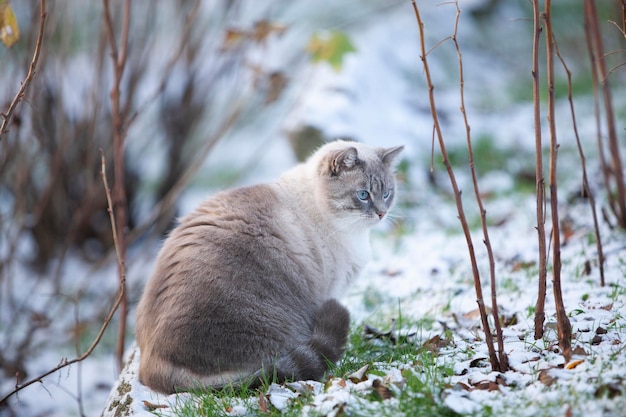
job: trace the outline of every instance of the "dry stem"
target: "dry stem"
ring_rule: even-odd
[[[536,168],[535,174],[536,180],[536,209],[538,240],[539,270],[538,295],[535,316],[535,330],[534,335],[535,339],[540,339],[543,335],[543,325],[545,318],[545,305],[546,289],[547,267],[547,256],[545,226],[545,183],[543,175],[542,144],[540,110],[539,58],[539,41],[542,30],[540,23],[539,7],[538,0],[532,0],[533,10],[534,33],[532,59],[533,92],[534,112],[535,144]]]
[[[28,87],[36,75],[36,69],[40,54],[43,41],[46,17],[47,17],[46,6],[46,0],[41,0],[40,5],[40,24],[35,49],[33,55],[27,74],[18,91],[10,104],[6,113],[1,113],[2,121],[0,125],[0,139],[1,141],[3,136],[8,130],[8,126],[19,103],[23,98]]]
[[[125,118],[126,114],[120,107],[120,86],[127,59],[127,51],[130,20],[130,0],[125,0],[124,5],[121,40],[118,48],[109,5],[109,0],[103,0],[104,6],[104,17],[112,58],[115,77],[113,86],[110,93],[112,109],[113,137],[113,162],[114,166],[113,207],[115,211],[117,221],[115,225],[118,237],[118,246],[116,251],[119,261],[119,273],[120,285],[125,286],[125,272],[126,242],[125,235],[127,224],[127,206],[125,184],[124,146],[126,134]],[[121,303],[116,355],[119,370],[121,370],[123,358],[128,310],[128,299],[123,295]]]
[[[596,238],[596,244],[598,255],[598,260],[600,276],[600,285],[605,287],[604,264],[604,257],[603,248],[595,202],[595,198],[589,184],[586,165],[586,159],[578,131],[573,99],[572,77],[571,72],[560,52],[556,40],[553,36],[554,49],[557,56],[566,72],[568,89],[568,99],[570,107],[570,111],[572,118],[573,130],[581,162],[582,174],[582,187],[584,195],[588,198],[589,203],[592,214],[594,225],[594,231]]]
[[[571,327],[563,301],[561,285],[561,254],[560,231],[558,208],[558,192],[557,167],[558,147],[555,122],[554,87],[554,45],[551,21],[551,0],[546,0],[543,18],[545,22],[546,32],[546,48],[548,91],[548,116],[550,139],[550,160],[549,175],[550,201],[552,225],[553,251],[552,265],[553,279],[553,292],[555,300],[559,346],[567,362],[571,357]]]
[[[465,107],[464,90],[464,76],[462,55],[457,38],[459,20],[461,11],[456,0],[456,13],[454,29],[454,33],[451,38],[455,46],[459,64],[459,81],[461,105],[460,110],[463,116],[466,134],[466,138],[469,157],[469,163],[475,194],[476,201],[481,215],[481,223],[484,241],[488,255],[490,278],[492,312],[495,328],[498,347],[499,371],[504,372],[508,370],[508,359],[504,349],[503,335],[499,317],[499,311],[497,302],[496,285],[495,262],[492,248],[489,236],[486,218],[486,211],[483,204],[478,183],[477,174],[475,167],[473,150],[471,136],[471,131]]]
[[[428,87],[430,108],[435,130],[442,155],[443,163],[446,168],[454,194],[456,204],[459,217],[466,240],[469,252],[477,298],[477,302],[485,335],[486,342],[489,352],[490,362],[493,370],[500,370],[500,364],[496,355],[493,343],[493,338],[491,333],[483,298],[479,272],[472,240],[463,207],[460,191],[453,170],[449,161],[447,152],[439,122],[434,96],[434,86],[432,82],[427,58],[427,54],[425,46],[423,23],[415,0],[412,3],[416,17],[420,34],[421,57]]]
[[[125,274],[120,279],[120,285],[117,296],[113,305],[107,315],[98,333],[89,348],[81,355],[69,361],[64,357],[59,365],[40,375],[22,384],[19,383],[17,374],[15,388],[0,399],[0,405],[6,401],[13,395],[25,388],[37,382],[43,383],[43,378],[71,365],[82,361],[89,357],[100,341],[104,333],[125,296]],[[119,267],[122,268],[123,264],[123,260],[120,256],[119,237],[115,226],[116,222],[114,211],[112,207],[112,201],[109,187],[106,179],[105,160],[103,152],[101,158],[102,163],[101,168],[101,174],[104,186],[108,204],[108,211],[112,229],[115,250]]]
[[[608,146],[610,157],[610,165],[604,157],[602,141],[600,134],[598,136],[601,160],[610,207],[614,214],[620,227],[626,228],[626,187],[624,183],[623,167],[621,159],[615,123],[615,116],[613,111],[611,90],[606,65],[604,50],[595,1],[591,0],[585,0],[584,4],[585,26],[585,31],[592,62],[592,71],[595,87],[599,82],[601,89],[608,136]],[[611,187],[613,180],[615,187],[615,195]],[[600,114],[596,106],[596,115]]]

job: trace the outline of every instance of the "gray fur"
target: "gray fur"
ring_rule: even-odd
[[[276,183],[259,185],[222,192],[207,200],[184,219],[165,241],[158,258],[155,272],[148,281],[138,307],[136,333],[141,354],[139,375],[142,382],[156,391],[169,393],[197,388],[220,388],[230,384],[255,383],[263,376],[285,379],[319,379],[327,369],[327,362],[337,362],[343,353],[349,328],[349,312],[335,300],[349,281],[355,278],[369,258],[369,229],[380,222],[393,204],[395,189],[392,161],[403,148],[372,148],[353,142],[336,141],[322,147],[306,162],[285,173]],[[364,202],[356,196],[358,190],[368,191],[370,197]]]

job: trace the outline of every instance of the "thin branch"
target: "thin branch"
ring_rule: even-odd
[[[37,382],[42,383],[44,378],[54,373],[71,365],[82,361],[89,357],[99,343],[104,333],[125,296],[125,275],[121,278],[118,294],[99,331],[89,348],[81,355],[69,361],[64,357],[59,364],[59,365],[40,375],[22,384],[18,384],[17,377],[14,389],[0,399],[0,405],[6,401],[13,395],[25,388]],[[111,224],[115,251],[117,257],[118,265],[122,268],[123,262],[120,256],[119,239],[115,225],[116,221],[114,211],[112,207],[112,200],[106,176],[105,161],[104,154],[101,150],[101,158],[102,164],[101,169],[101,173],[108,205],[108,211]]]
[[[611,90],[604,55],[604,50],[595,1],[591,0],[585,0],[584,4],[585,16],[585,30],[593,57],[592,70],[600,84],[605,113],[608,138],[608,145],[611,163],[609,167],[604,166],[607,191],[609,195],[609,203],[620,227],[626,228],[626,187],[624,180],[623,168],[615,124],[615,117],[613,109]],[[612,178],[616,194],[613,198],[610,182]]]
[[[444,165],[448,173],[450,181],[454,194],[459,218],[467,243],[473,274],[478,307],[480,314],[490,358],[492,369],[496,370],[500,369],[500,365],[494,349],[493,340],[485,308],[480,281],[480,276],[475,254],[473,243],[464,211],[460,191],[452,168],[450,164],[439,121],[434,96],[434,86],[432,82],[426,52],[424,34],[424,26],[415,0],[411,0],[416,17],[420,35],[421,58],[423,65],[428,87],[429,99],[431,114],[434,124],[435,130],[442,155]]]
[[[487,251],[489,264],[491,296],[492,311],[498,347],[499,371],[505,373],[508,369],[508,359],[504,350],[504,346],[502,330],[500,323],[499,310],[497,302],[495,264],[494,256],[489,236],[486,218],[486,211],[483,204],[478,183],[477,174],[474,161],[474,157],[471,136],[471,131],[465,107],[464,84],[464,76],[462,55],[457,38],[459,21],[461,12],[457,1],[455,1],[456,13],[454,32],[452,38],[457,54],[459,66],[459,81],[461,105],[460,110],[463,116],[466,134],[466,138],[469,157],[469,163],[475,194],[476,201],[479,209],[484,242]]]
[[[47,17],[46,6],[46,0],[41,0],[40,5],[40,22],[38,35],[34,52],[27,74],[20,87],[9,106],[6,113],[0,113],[3,122],[0,125],[0,141],[2,140],[3,136],[8,130],[8,126],[18,105],[23,98],[28,87],[36,75],[36,69],[40,54],[43,41],[46,17]]]
[[[126,250],[127,206],[125,184],[124,150],[126,133],[126,116],[121,109],[120,103],[121,83],[127,60],[127,51],[130,20],[130,0],[124,2],[122,33],[119,48],[116,41],[114,28],[109,4],[109,0],[103,0],[104,8],[104,17],[108,40],[110,45],[115,77],[113,86],[110,93],[112,109],[114,182],[113,191],[113,206],[116,216],[116,228],[119,240],[118,244],[119,248],[118,255],[120,260],[119,269],[120,285],[124,285]],[[119,371],[122,367],[128,309],[128,301],[124,295],[121,303],[116,355]]]
[[[602,240],[599,228],[598,216],[596,209],[595,198],[589,184],[586,165],[586,159],[578,131],[575,113],[573,97],[572,76],[571,72],[564,59],[560,53],[556,39],[553,38],[555,52],[566,72],[568,89],[568,99],[570,106],[570,110],[572,118],[573,129],[580,158],[582,171],[582,186],[584,194],[588,199],[592,214],[594,225],[594,231],[596,238],[596,244],[598,255],[598,260],[600,276],[600,286],[605,287],[604,262],[604,257]]]
[[[545,183],[543,175],[542,144],[540,109],[539,57],[539,41],[542,30],[540,23],[539,5],[537,0],[532,0],[533,14],[534,32],[532,58],[532,65],[534,116],[536,171],[535,169],[536,189],[536,211],[538,239],[539,272],[538,291],[538,295],[535,314],[535,329],[534,336],[536,340],[543,337],[543,326],[545,319],[545,308],[547,269],[547,257],[545,227]]]
[[[552,250],[553,257],[552,261],[553,287],[553,292],[555,303],[559,344],[562,353],[566,361],[571,360],[571,325],[566,312],[563,299],[561,285],[561,253],[560,230],[558,206],[558,187],[557,172],[558,148],[555,119],[554,74],[554,45],[551,18],[551,0],[546,0],[543,17],[545,22],[546,32],[546,48],[548,91],[548,116],[550,139],[550,153],[549,176],[550,200],[552,227],[552,237],[553,241]]]

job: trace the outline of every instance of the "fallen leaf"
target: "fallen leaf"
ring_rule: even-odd
[[[427,341],[422,344],[423,348],[432,352],[436,352],[445,347],[449,346],[451,343],[451,341],[438,335],[436,335]]]
[[[462,317],[463,317],[467,319],[477,319],[481,317],[480,315],[480,311],[478,308],[463,314]],[[487,315],[491,314],[491,310],[489,307],[485,307],[485,311]]]
[[[453,388],[453,390],[460,391],[458,390],[470,391],[471,389],[472,388],[468,385],[462,382],[457,382]]]
[[[597,335],[606,334],[607,334],[608,330],[602,327],[598,327],[595,332]]]
[[[274,383],[272,383],[266,393],[265,396],[260,393],[259,400],[259,406],[261,409],[264,405],[267,409],[268,404],[267,399],[276,409],[281,410],[285,409],[289,404],[291,400],[301,395],[284,386]]]
[[[539,381],[543,383],[543,384],[547,386],[551,386],[554,382],[556,382],[557,378],[551,374],[550,369],[545,369],[539,372]]]
[[[378,379],[377,379],[373,381],[372,386],[374,388],[374,392],[383,400],[389,399],[393,397],[393,393],[389,388],[389,387],[382,383],[382,381]]]
[[[572,354],[576,355],[587,356],[588,354],[588,353],[585,349],[578,345],[572,350]]]
[[[269,412],[268,403],[267,399],[263,393],[259,392],[259,396],[258,400],[259,410],[264,413],[268,413]]]
[[[497,383],[493,381],[485,381],[487,380],[479,382],[475,386],[474,384],[473,390],[478,389],[478,390],[495,391],[499,391],[500,389]]]
[[[618,395],[622,395],[622,384],[617,382],[611,382],[604,384],[600,385],[596,390],[594,394],[596,398],[602,397],[606,397],[610,399],[614,398]]]
[[[504,386],[508,386],[508,385],[505,378],[502,374],[498,374],[495,379],[495,382],[499,385]]]
[[[500,316],[500,321],[503,327],[508,327],[514,325],[518,323],[516,314],[506,315],[505,316],[504,314]]]
[[[157,409],[161,409],[168,408],[170,407],[168,405],[160,404],[155,404],[150,402],[146,400],[143,400],[144,407],[145,406],[148,410],[149,411],[153,411]]]
[[[365,365],[355,372],[347,376],[347,380],[348,379],[355,384],[367,380],[367,376],[366,374],[369,369],[369,365],[365,364],[367,365]],[[345,386],[345,381],[344,384]]]
[[[577,359],[571,361],[566,364],[565,363],[564,369],[570,370],[575,368],[579,365],[585,361],[582,359]]]
[[[478,357],[471,360],[469,366],[471,368],[479,367],[479,365],[480,362],[487,359],[486,357]],[[480,366],[480,367],[484,367],[485,366]]]
[[[336,410],[334,414],[335,417],[339,417],[345,415],[345,410],[346,402],[342,402],[338,404],[332,409]]]

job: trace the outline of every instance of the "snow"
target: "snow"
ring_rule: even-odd
[[[597,390],[615,384],[621,387],[626,366],[623,344],[626,337],[625,278],[623,233],[601,224],[606,262],[607,287],[600,287],[595,243],[588,238],[593,231],[587,203],[561,204],[561,219],[572,217],[575,232],[562,248],[564,301],[573,327],[575,359],[583,361],[569,369],[557,347],[552,286],[548,283],[545,338],[534,341],[532,311],[536,301],[536,274],[537,240],[534,196],[518,193],[499,198],[516,187],[510,171],[494,171],[480,178],[481,190],[486,197],[487,217],[496,223],[488,229],[496,261],[497,292],[501,315],[516,317],[517,323],[504,327],[505,349],[511,369],[503,373],[491,371],[479,319],[466,242],[460,231],[455,205],[450,199],[443,169],[435,173],[443,189],[434,189],[427,182],[432,126],[421,67],[416,23],[408,2],[378,20],[352,30],[358,53],[349,56],[339,73],[320,63],[306,81],[306,93],[280,129],[306,124],[323,127],[328,136],[351,137],[376,146],[406,145],[404,157],[411,162],[407,184],[401,185],[400,198],[415,203],[411,208],[398,208],[396,214],[412,226],[408,233],[398,233],[391,224],[373,237],[373,259],[342,301],[349,309],[355,324],[400,314],[414,318],[431,317],[435,323],[431,329],[417,329],[417,344],[443,332],[443,324],[453,332],[453,344],[442,349],[437,360],[450,364],[453,370],[441,401],[459,414],[472,415],[489,407],[492,415],[508,415],[514,409],[517,416],[567,415],[591,417],[623,414],[626,394],[622,387],[616,396],[597,394]],[[512,79],[503,73],[506,63],[499,62],[489,69],[489,54],[469,45],[466,55],[469,117],[474,137],[486,132],[495,137],[499,147],[535,152],[531,105],[507,104],[507,98],[498,96],[498,89]],[[282,386],[273,383],[265,393],[271,407],[282,410],[304,391],[311,397],[303,415],[340,415],[345,406],[354,415],[373,413],[361,394],[371,392],[375,380],[384,381],[394,393],[401,391],[407,364],[389,364],[383,377],[367,374],[364,381],[356,383],[339,375],[326,383],[308,381]],[[21,415],[76,415],[76,367],[72,367],[9,400]],[[114,383],[109,400],[130,397],[129,416],[152,416],[145,403],[165,406],[157,411],[167,417],[174,407],[190,398],[187,394],[166,397],[151,391],[137,381],[138,353],[132,346],[123,376]],[[449,144],[463,145],[465,137],[460,117],[456,81],[450,81],[445,53],[439,62],[435,53],[429,58],[442,86],[436,98]],[[108,387],[114,382],[111,358],[101,354],[81,364],[85,414],[97,415],[104,407]],[[260,140],[271,147],[240,184],[269,180],[294,163],[285,140]],[[452,32],[453,9],[423,5],[428,42],[432,45]],[[207,165],[237,155],[237,164],[246,165],[258,152],[239,152],[241,137],[218,145]],[[488,264],[480,230],[472,233],[483,284],[484,297],[489,305]],[[461,171],[459,177],[467,213],[477,213],[469,177]],[[229,415],[252,415],[258,403],[234,399],[229,408]],[[185,213],[205,197],[204,190],[193,189],[186,193],[180,207]],[[563,171],[562,197],[576,189],[578,183],[566,161]],[[562,131],[569,133],[568,104],[558,103]],[[135,270],[135,283],[145,278],[151,266],[145,260]],[[35,365],[38,370],[59,359],[50,351]],[[593,132],[592,118],[578,118],[580,132]],[[477,35],[478,27],[462,25],[462,38]],[[483,104],[497,99],[502,106],[495,111]],[[563,140],[564,153],[575,144],[568,137]],[[524,15],[511,6],[506,12],[517,18]],[[115,415],[115,407],[104,409],[104,416]],[[12,381],[2,383],[2,393],[12,387]],[[385,400],[390,408],[397,398]],[[279,132],[266,132],[270,139]],[[591,270],[583,274],[587,262]]]

